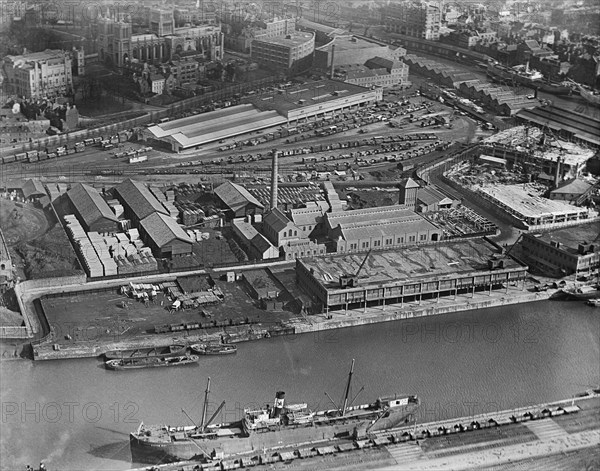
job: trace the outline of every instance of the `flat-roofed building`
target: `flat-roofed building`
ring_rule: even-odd
[[[317,313],[338,309],[352,309],[410,302],[454,296],[458,294],[473,294],[478,291],[488,292],[492,290],[507,289],[507,285],[522,282],[527,278],[527,267],[501,252],[497,246],[483,238],[418,247],[409,247],[402,250],[373,251],[367,254],[342,254],[300,259],[296,260],[296,276],[299,287],[313,300],[310,312]],[[355,278],[351,286],[342,284],[344,275]]]
[[[115,214],[111,209],[108,204],[96,189],[86,184],[77,183],[66,193],[74,210],[77,218],[86,232],[112,233],[119,231],[119,222]]]
[[[589,242],[598,238],[598,228],[591,224],[587,229],[589,238],[583,241],[581,231],[561,230],[543,234],[525,234],[520,242],[521,248],[520,255],[532,269],[547,276],[555,276],[560,277],[583,274],[592,276],[597,273],[600,268],[600,245],[597,241],[593,243]]]
[[[67,51],[49,49],[45,51],[20,55],[9,55],[4,58],[3,69],[7,84],[11,93],[33,99],[60,96],[69,93],[73,86],[71,53]]]
[[[174,218],[162,213],[154,212],[141,221],[140,226],[140,234],[145,243],[151,248],[154,255],[158,258],[172,258],[178,256],[190,255],[193,250],[193,242],[187,234]]]
[[[269,37],[263,37],[259,39],[254,39],[251,44],[251,58],[264,67],[275,71],[292,74],[308,70],[312,65],[312,58],[314,50],[314,46],[315,34],[308,32],[298,32],[300,31],[279,36]]]
[[[404,1],[402,2],[390,2],[385,8],[383,16],[383,20],[387,31],[429,40],[439,40],[442,17],[441,9],[437,3],[430,3],[423,1]]]
[[[515,225],[523,229],[529,230],[559,228],[565,226],[581,224],[598,219],[598,213],[590,209],[577,207],[570,204],[545,198],[535,193],[536,190],[525,185],[493,185],[483,186],[474,186],[476,193],[502,210],[512,219]]]

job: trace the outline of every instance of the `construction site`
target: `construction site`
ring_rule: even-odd
[[[457,162],[444,172],[444,179],[450,184],[470,193],[473,197],[482,200],[488,208],[501,210],[514,226],[526,230],[545,230],[595,221],[599,216],[595,208],[600,180],[587,171],[586,165],[596,154],[595,150],[556,138],[549,129],[543,130],[526,126],[518,126],[498,133],[483,140],[472,153],[470,159]]]

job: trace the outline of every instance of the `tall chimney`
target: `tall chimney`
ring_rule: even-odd
[[[272,163],[271,188],[270,209],[272,210],[277,207],[278,197],[278,153],[277,149],[272,149],[273,156]]]
[[[335,44],[333,44],[331,48],[331,58],[330,75],[330,79],[333,79],[334,77],[335,65]]]
[[[557,159],[557,164],[555,173],[554,178],[554,188],[557,188],[559,185],[560,178],[561,162],[561,157],[560,155]]]

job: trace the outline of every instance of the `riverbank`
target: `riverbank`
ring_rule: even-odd
[[[38,345],[34,345],[30,354],[34,360],[49,360],[97,357],[110,350],[128,349],[153,346],[160,347],[175,344],[190,344],[204,342],[217,343],[223,341],[230,343],[243,342],[284,335],[295,335],[378,323],[411,319],[500,306],[546,300],[556,291],[532,292],[516,287],[508,287],[499,291],[458,295],[454,297],[431,299],[408,303],[385,305],[356,310],[340,311],[332,311],[328,313],[298,317],[277,323],[227,326],[196,331],[184,331],[177,334],[159,335],[153,334],[127,339],[117,339],[108,342],[92,339],[67,345],[54,343],[50,341]]]

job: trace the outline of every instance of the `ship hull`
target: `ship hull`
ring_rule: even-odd
[[[226,457],[232,455],[255,452],[260,453],[266,449],[284,446],[292,446],[296,444],[336,439],[351,439],[355,434],[368,429],[370,433],[389,429],[410,423],[413,419],[413,414],[418,406],[410,405],[389,412],[387,417],[377,419],[377,413],[365,414],[359,418],[351,418],[344,420],[337,420],[333,423],[294,426],[283,426],[263,432],[252,431],[248,436],[225,437],[210,439],[199,439],[187,437],[180,440],[162,441],[151,441],[145,438],[143,434],[130,433],[130,445],[133,462],[154,464],[177,461],[199,459],[203,457],[216,455]]]
[[[547,93],[558,95],[572,95],[572,88],[568,86],[544,82],[540,80],[535,80],[522,76],[515,72],[492,66],[489,66],[487,70],[487,76],[491,79],[498,82],[508,84],[514,83],[522,85],[529,88],[538,90]]]

